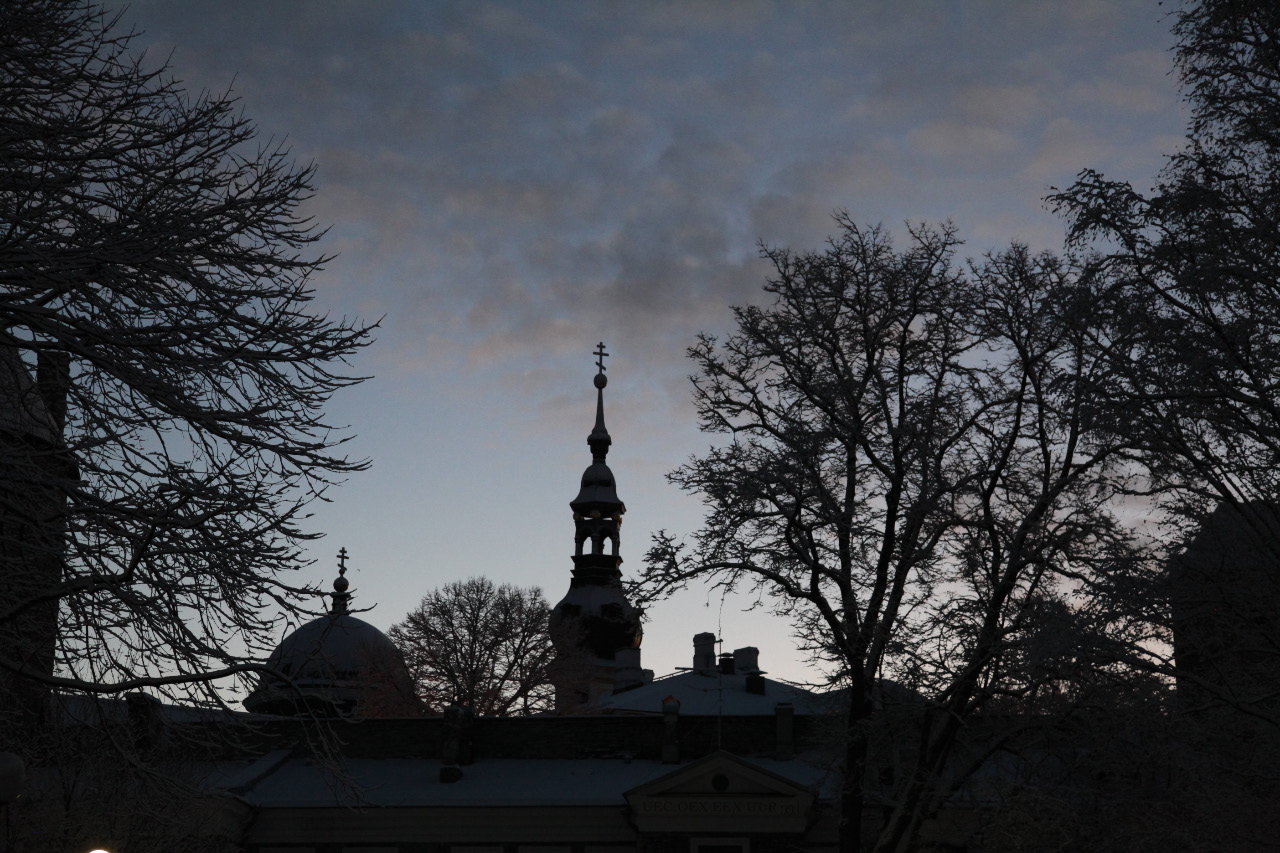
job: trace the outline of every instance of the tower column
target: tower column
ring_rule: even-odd
[[[550,672],[556,691],[556,709],[560,713],[589,712],[601,699],[624,687],[644,683],[644,676],[636,678],[642,634],[640,610],[628,601],[621,583],[620,526],[627,507],[617,496],[615,479],[605,459],[612,442],[604,421],[603,392],[608,383],[603,361],[607,355],[601,342],[595,352],[598,371],[593,380],[597,393],[596,420],[587,440],[593,460],[582,476],[579,493],[570,504],[574,522],[574,547],[572,576],[568,593],[553,609],[550,618],[551,637],[557,653]]]

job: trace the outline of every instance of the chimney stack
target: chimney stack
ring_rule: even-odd
[[[791,760],[794,756],[794,706],[789,701],[775,705],[776,733],[775,758],[779,760]]]
[[[641,649],[632,647],[618,649],[615,654],[614,685],[613,691],[615,694],[651,682],[653,677],[653,671],[641,668]]]
[[[716,638],[714,634],[708,632],[704,632],[695,635],[693,639],[694,646],[693,671],[705,674],[712,674],[717,670],[715,648]]]
[[[757,647],[744,647],[733,651],[736,673],[747,675],[756,675],[761,673],[758,663],[759,651]]]

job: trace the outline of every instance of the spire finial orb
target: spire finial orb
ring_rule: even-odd
[[[603,389],[607,384],[606,368],[602,360],[610,355],[605,350],[604,342],[600,342],[593,354],[597,356],[596,364],[598,368],[598,372],[593,380],[594,384],[597,389]]]
[[[346,562],[348,557],[347,550],[343,546],[337,555],[339,564],[339,575],[332,584],[335,591],[332,595],[333,602],[332,613],[346,613],[348,602],[352,595],[348,592],[350,581],[344,577],[347,570]]]
[[[594,461],[603,462],[607,454],[611,439],[605,426],[603,410],[603,390],[607,384],[604,361],[609,354],[605,351],[605,345],[601,341],[594,352],[598,371],[593,380],[597,391],[597,410],[594,428],[588,438],[588,443],[591,447]]]

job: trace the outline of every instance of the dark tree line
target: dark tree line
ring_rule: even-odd
[[[213,804],[180,774],[155,772],[207,754],[201,735],[158,751],[140,745],[149,738],[120,722],[127,692],[143,690],[180,703],[220,706],[233,677],[246,687],[275,643],[285,620],[298,617],[315,597],[293,572],[305,563],[300,547],[317,533],[303,526],[310,502],[368,463],[346,457],[344,431],[325,420],[329,396],[356,381],[348,361],[371,341],[368,325],[330,317],[312,302],[311,277],[328,259],[316,245],[322,234],[302,210],[312,192],[313,166],[295,163],[280,139],[263,138],[230,94],[188,93],[165,66],[140,58],[115,17],[93,2],[14,0],[0,4],[0,588],[0,751],[18,753],[42,780],[12,807],[6,835],[17,849],[88,849],[110,838],[139,850],[189,847]],[[147,711],[149,696],[129,695],[127,705]]]
[[[908,849],[922,820],[935,813],[967,777],[952,773],[964,721],[1008,697],[1030,697],[1056,676],[1049,657],[1032,650],[1049,616],[1067,607],[1069,579],[1100,573],[1132,546],[1115,513],[1126,489],[1129,442],[1107,422],[1092,390],[1108,367],[1086,338],[1087,325],[1075,321],[1078,270],[1053,256],[1033,256],[1018,245],[969,265],[956,264],[957,239],[952,229],[913,228],[908,246],[897,250],[886,234],[839,217],[840,232],[821,253],[770,250],[772,306],[736,309],[738,330],[721,343],[705,335],[691,353],[699,367],[694,392],[705,431],[729,433],[730,442],[672,473],[672,481],[705,497],[708,521],[688,547],[661,533],[648,556],[647,586],[664,594],[701,575],[773,598],[815,656],[850,693],[841,817],[848,850],[861,838],[871,720],[877,711],[880,680],[888,675],[930,697],[913,769],[900,781],[880,844],[885,849]]]

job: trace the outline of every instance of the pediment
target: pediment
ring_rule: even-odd
[[[815,799],[812,791],[795,782],[727,752],[719,751],[634,788],[624,794],[639,829],[643,832],[697,832],[740,831],[799,833],[805,830]]]

